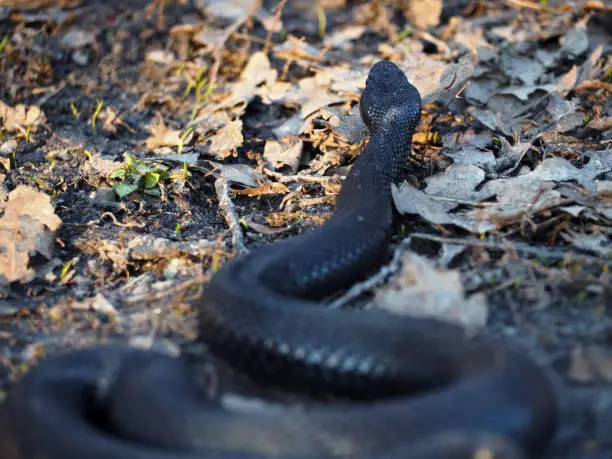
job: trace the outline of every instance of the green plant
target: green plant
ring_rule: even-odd
[[[174,181],[185,180],[187,180],[191,175],[191,174],[188,169],[188,165],[185,161],[182,168],[180,172],[175,171],[171,174],[169,178]]]
[[[180,142],[178,146],[178,154],[182,154],[182,152],[185,140],[189,134],[190,134],[193,129],[194,128],[190,127],[181,135],[180,140]]]
[[[192,89],[195,89],[196,101],[192,110],[191,116],[191,120],[195,119],[196,115],[202,104],[212,93],[215,88],[214,83],[210,82],[207,77],[203,75],[205,69],[201,69],[196,76],[195,80],[188,83],[184,96],[188,96]]]
[[[99,115],[102,109],[104,104],[103,103],[100,99],[98,99],[95,111],[91,119],[91,123],[92,129],[95,133],[96,129],[96,122]]]
[[[136,191],[141,191],[148,195],[157,196],[161,196],[160,187],[161,183],[167,176],[169,168],[162,164],[137,159],[130,153],[124,153],[125,165],[121,168],[114,171],[110,174],[110,179],[114,182],[113,187],[118,196],[122,198]]]
[[[75,118],[78,119],[80,115],[80,113],[75,103],[71,101],[69,105],[72,113]]]

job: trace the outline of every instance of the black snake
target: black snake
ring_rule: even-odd
[[[338,196],[334,216],[317,230],[257,249],[224,265],[209,281],[198,304],[200,335],[212,353],[258,382],[295,391],[337,394],[338,400],[282,408],[270,407],[252,412],[227,408],[206,395],[183,360],[141,350],[110,346],[74,351],[42,360],[11,391],[0,415],[0,459],[268,459],[302,459],[336,457],[424,459],[473,458],[479,449],[488,449],[496,458],[528,457],[546,447],[557,426],[557,399],[547,373],[519,351],[487,336],[467,337],[461,327],[435,320],[403,317],[380,310],[340,310],[323,307],[322,299],[361,280],[382,262],[389,244],[393,215],[391,184],[397,181],[410,149],[412,135],[420,119],[421,98],[397,65],[383,60],[372,67],[361,100],[361,115],[371,134],[370,142],[355,162]]]

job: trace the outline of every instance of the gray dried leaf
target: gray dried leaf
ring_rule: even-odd
[[[513,123],[515,131],[519,128],[519,124],[522,120],[521,116],[533,101],[524,102],[512,95],[507,95],[496,93],[487,102],[487,109],[494,113],[498,113],[502,119],[506,120],[506,123]]]
[[[557,121],[554,125],[554,130],[558,133],[566,133],[584,125],[585,123],[585,113],[577,111],[564,116]]]
[[[586,61],[581,65],[576,82],[577,84],[594,79],[596,76],[596,66],[603,53],[604,48],[604,44],[599,44],[592,52]]]
[[[96,41],[95,33],[92,31],[88,31],[77,27],[73,27],[64,34],[60,40],[60,44],[65,47],[71,49],[76,49],[90,45],[94,44]]]
[[[495,225],[488,221],[479,219],[477,212],[451,213],[449,212],[459,204],[456,202],[446,201],[430,196],[415,188],[407,182],[403,182],[400,187],[392,186],[392,192],[396,208],[400,213],[405,214],[418,215],[433,224],[453,224],[474,233],[481,233],[494,229]]]
[[[443,172],[425,179],[427,186],[424,191],[428,195],[455,199],[462,201],[470,201],[477,200],[479,194],[473,190],[484,180],[485,174],[483,170],[476,166],[470,165],[452,164]]]
[[[462,146],[452,153],[444,151],[445,155],[453,159],[455,164],[471,165],[479,167],[486,171],[492,171],[496,161],[495,155],[492,152],[483,150],[479,148],[470,146]]]
[[[439,264],[444,267],[448,267],[456,257],[463,252],[464,252],[467,247],[466,245],[457,244],[443,243],[441,246],[441,252],[438,261]]]
[[[7,317],[16,315],[20,310],[16,307],[5,301],[0,301],[0,317],[6,318]]]
[[[301,79],[297,85],[288,85],[281,100],[287,105],[296,106],[301,106],[300,116],[304,119],[321,109],[330,105],[345,102],[349,97],[334,93],[331,89],[332,80],[327,70],[321,70],[316,76]]]
[[[349,25],[340,29],[325,37],[324,44],[333,48],[344,49],[350,46],[352,41],[360,39],[366,31],[366,27],[362,25]]]
[[[571,229],[568,229],[560,234],[563,238],[563,239],[570,243],[575,247],[582,250],[606,257],[612,256],[612,244],[609,238],[601,233],[592,233],[590,234],[580,233]]]
[[[601,152],[596,152],[591,155],[590,162],[581,169],[576,168],[568,161],[562,158],[548,158],[541,163],[531,172],[511,178],[493,180],[486,183],[479,192],[480,198],[486,199],[497,195],[497,202],[494,206],[488,207],[482,212],[491,218],[511,218],[528,211],[533,211],[561,203],[561,193],[555,189],[555,182],[575,180],[590,192],[595,192],[597,188],[597,182],[595,178],[602,173],[612,169],[612,155]]]
[[[164,161],[176,162],[181,164],[186,163],[190,165],[197,165],[199,154],[197,153],[193,153],[185,154],[187,153],[180,154],[172,153],[170,154],[164,154],[162,158]]]
[[[186,127],[193,127],[194,129],[199,135],[204,136],[213,131],[215,131],[230,123],[232,119],[226,111],[217,111],[215,112],[208,112],[203,114],[193,121],[189,123]]]
[[[128,259],[141,261],[148,260],[157,260],[164,259],[171,260],[182,255],[188,255],[196,257],[200,257],[208,253],[214,247],[215,242],[203,239],[195,240],[185,240],[177,241],[147,234],[145,235],[138,235],[129,241],[127,248],[126,255]]]
[[[296,136],[301,134],[306,131],[310,123],[309,119],[304,119],[300,113],[297,114],[284,121],[281,125],[274,129],[273,130],[274,135],[278,138],[281,138],[287,136]]]
[[[589,40],[586,28],[584,24],[579,24],[562,37],[561,40],[562,46],[558,53],[564,58],[573,59],[582,55],[587,52],[589,45]]]
[[[556,63],[557,55],[557,51],[550,51],[540,48],[536,50],[535,56],[538,61],[547,68],[553,68]]]
[[[515,127],[515,123],[506,119],[499,113],[493,113],[492,111],[481,109],[470,110],[470,114],[485,126],[490,129],[496,132],[500,132],[509,137],[513,137],[515,131],[519,130]]]
[[[320,116],[325,120],[327,125],[338,135],[342,137],[352,144],[358,143],[364,140],[368,135],[368,131],[360,115],[359,104],[356,104],[347,115],[341,108],[333,107],[324,109],[320,112]]]
[[[429,94],[422,92],[423,99],[427,102],[435,100],[444,104],[449,103],[464,86],[473,75],[477,56],[468,53],[457,61],[446,67],[440,77],[437,87]],[[422,88],[415,84],[420,90]]]
[[[533,85],[515,86],[511,86],[498,90],[497,93],[500,94],[512,95],[516,97],[522,101],[528,101],[532,94],[538,91],[551,92],[558,87],[554,84],[545,84],[541,85]]]
[[[471,102],[476,102],[484,105],[498,89],[502,83],[492,78],[479,78],[477,79],[472,79],[463,94],[466,99]]]
[[[238,164],[232,165],[228,164],[224,164],[209,160],[208,161],[221,176],[232,182],[244,185],[248,187],[256,187],[263,179],[263,175],[256,171],[248,165],[242,164]]]
[[[547,110],[552,116],[554,121],[557,121],[566,116],[576,111],[577,105],[576,100],[568,100],[564,98],[557,94],[552,94],[548,103]]]
[[[459,324],[465,327],[470,331],[478,330],[486,324],[488,316],[488,306],[484,294],[477,294],[466,298],[458,271],[438,269],[433,262],[424,257],[410,253],[406,253],[403,258],[402,268],[399,274],[383,288],[377,292],[375,301],[377,306],[395,313],[417,317],[435,318],[441,320]]]
[[[208,49],[213,50],[222,46],[226,41],[228,37],[228,32],[226,29],[206,28],[194,35],[192,39],[195,44],[202,46]]]
[[[512,145],[504,138],[500,136],[501,148],[496,160],[495,169],[499,174],[503,172],[507,175],[514,171],[519,166],[520,162],[531,146],[539,136],[535,136],[527,142],[518,142]]]
[[[559,203],[561,199],[560,193],[554,190],[554,183],[549,182],[554,178],[548,179],[535,171],[516,177],[493,180],[486,183],[480,191],[481,198],[486,199],[496,196],[498,201],[492,206],[481,211],[492,219],[512,218],[527,211],[532,211]]]
[[[303,150],[303,141],[296,137],[284,137],[278,140],[267,140],[264,149],[263,158],[271,164],[274,169],[279,169],[285,166],[289,166],[294,173],[298,170]]]
[[[500,66],[506,75],[514,79],[518,79],[527,85],[533,86],[544,75],[546,68],[541,64],[535,60],[520,56],[517,56],[506,52],[501,55]]]
[[[586,206],[578,205],[572,205],[570,206],[565,206],[560,208],[560,210],[566,212],[574,217],[577,217],[587,209],[587,207]]]

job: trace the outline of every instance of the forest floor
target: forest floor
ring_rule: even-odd
[[[41,357],[65,349],[112,341],[173,352],[197,352],[196,317],[189,304],[219,265],[244,251],[316,227],[327,219],[348,167],[368,139],[356,106],[370,66],[381,58],[396,61],[423,96],[424,108],[404,182],[393,191],[399,214],[394,239],[397,255],[387,282],[361,286],[358,297],[405,314],[434,315],[492,332],[520,345],[557,375],[564,416],[551,458],[612,458],[612,243],[612,7],[600,1],[319,1],[105,1],[20,1],[40,4],[34,9],[0,7],[0,384],[3,393]]]

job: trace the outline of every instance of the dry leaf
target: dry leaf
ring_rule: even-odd
[[[588,347],[576,346],[572,351],[570,357],[570,366],[568,372],[569,379],[583,383],[591,382],[595,380],[602,379],[608,381],[612,381],[612,356],[606,354],[600,349],[593,347]]]
[[[303,150],[303,141],[295,137],[285,137],[278,140],[267,140],[264,149],[264,159],[270,163],[274,169],[279,169],[285,166],[289,166],[293,172],[297,172],[299,165]]]
[[[401,5],[405,15],[412,25],[424,29],[438,25],[440,21],[440,17],[443,7],[443,0],[402,0]]]
[[[145,145],[149,148],[155,148],[165,146],[173,147],[179,145],[183,142],[188,143],[193,134],[189,133],[185,139],[181,140],[182,135],[181,131],[172,129],[164,124],[163,120],[157,124],[151,125],[149,129],[152,134],[153,135],[146,140]]]
[[[262,174],[254,170],[251,166],[244,164],[224,164],[209,160],[208,163],[210,163],[214,170],[219,172],[219,175],[232,182],[249,187],[257,187],[265,178]]]
[[[29,128],[33,131],[37,130],[38,125],[45,123],[46,117],[43,111],[38,107],[34,105],[27,106],[20,104],[13,108],[0,101],[0,118],[3,122],[3,128],[9,132],[23,131],[25,128]]]
[[[380,307],[398,314],[404,314],[416,317],[429,317],[460,324],[470,330],[477,330],[486,324],[488,316],[488,308],[484,294],[477,294],[466,298],[458,271],[439,269],[428,259],[408,252],[404,257],[401,271],[389,284],[377,293],[375,303]]]
[[[0,285],[5,285],[16,281],[27,282],[34,277],[33,270],[28,267],[30,254],[38,253],[50,259],[54,240],[53,234],[61,224],[61,219],[55,214],[49,196],[28,186],[20,185],[9,194],[8,202],[5,207],[4,215],[0,219]]]
[[[251,197],[256,197],[265,195],[284,194],[288,193],[289,190],[284,184],[276,182],[269,183],[263,184],[255,188],[249,188],[242,190],[233,190],[234,193],[240,195],[245,195]]]
[[[233,154],[243,143],[244,139],[242,133],[243,124],[241,120],[235,120],[222,128],[213,136],[210,139],[209,153],[220,159],[224,159]]]

